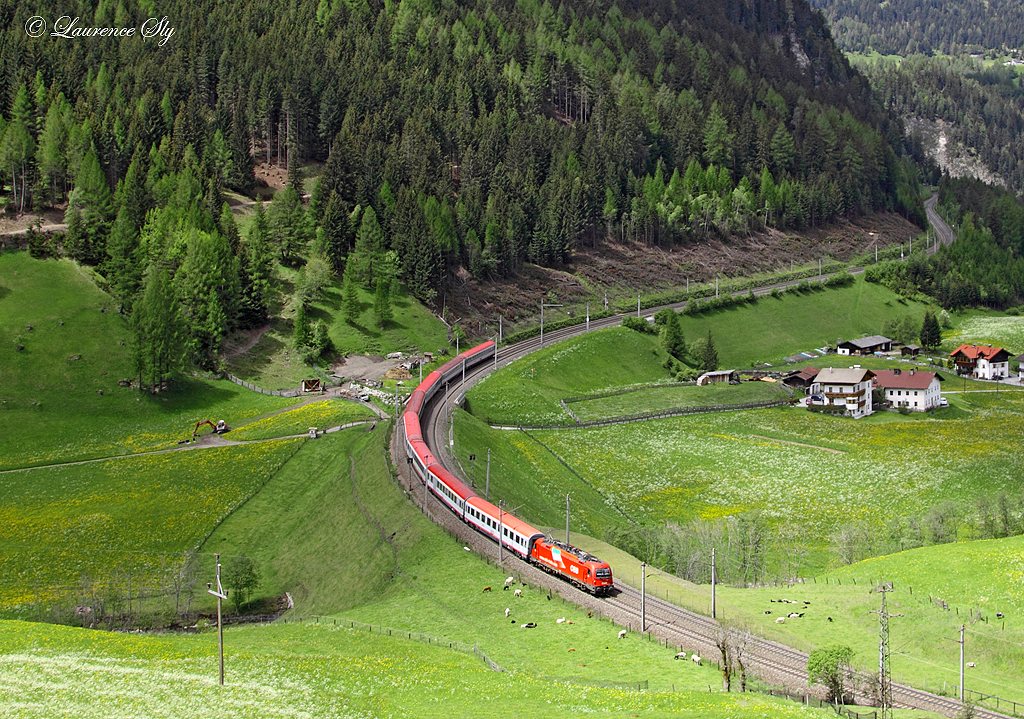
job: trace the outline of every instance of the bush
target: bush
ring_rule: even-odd
[[[780,291],[778,287],[773,287],[769,295],[773,298],[778,299],[782,297],[782,293]]]
[[[654,325],[650,323],[645,319],[641,317],[625,317],[622,321],[622,326],[635,331],[645,334],[656,334],[657,330]]]

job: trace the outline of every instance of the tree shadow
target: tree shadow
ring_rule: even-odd
[[[262,335],[257,343],[246,352],[232,358],[234,363],[232,374],[243,374],[249,376],[261,374],[273,364],[273,359],[279,352],[285,348],[286,344],[282,339],[267,332]],[[290,323],[279,325],[275,329],[282,333],[289,329]]]

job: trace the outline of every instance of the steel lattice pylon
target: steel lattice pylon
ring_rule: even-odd
[[[871,612],[879,615],[879,700],[880,716],[884,719],[891,719],[893,706],[889,644],[889,637],[888,618],[902,616],[902,614],[891,615],[887,612],[886,599],[886,594],[892,590],[892,584],[882,584],[878,590],[882,596],[880,611]]]

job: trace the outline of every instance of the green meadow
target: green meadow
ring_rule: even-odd
[[[156,395],[117,385],[119,380],[133,378],[128,349],[129,334],[126,319],[118,313],[118,305],[96,286],[93,275],[70,261],[37,260],[22,252],[0,252],[0,470],[175,447],[178,440],[190,437],[196,421],[225,419],[232,428],[263,414],[293,405],[296,400],[258,395],[226,381],[192,377],[175,380],[169,390]]]
[[[824,710],[809,710],[794,703],[754,694],[737,697],[700,689],[640,692],[556,682],[528,672],[493,672],[475,657],[436,646],[334,626],[313,623],[243,627],[225,631],[225,687],[217,686],[216,632],[197,636],[108,634],[72,628],[7,622],[0,623],[0,685],[5,689],[7,708],[25,719],[59,716],[206,718],[213,710],[232,717],[321,717],[356,718],[393,716],[428,717],[574,717],[582,714],[611,717],[688,717],[714,719],[774,717],[824,717]],[[676,664],[679,674],[712,674],[710,670]]]
[[[955,543],[909,550],[895,555],[863,561],[824,575],[806,578],[797,583],[745,588],[720,585],[716,588],[716,616],[724,623],[808,652],[830,644],[846,644],[855,650],[854,667],[868,674],[877,670],[878,634],[879,582],[891,582],[894,590],[886,595],[889,612],[903,615],[890,620],[892,679],[951,696],[959,680],[959,626],[966,625],[966,661],[973,661],[977,667],[968,670],[967,688],[1020,702],[1024,697],[1024,654],[1019,650],[1024,641],[1024,608],[1019,597],[1022,538]],[[711,609],[711,586],[692,583],[648,566],[646,584],[649,594],[709,616]],[[603,542],[577,533],[572,542],[612,564],[616,577],[636,587],[640,583],[640,561]],[[998,557],[998,570],[977,563]],[[788,619],[790,612],[804,613],[803,617]],[[775,622],[782,615],[784,623]]]

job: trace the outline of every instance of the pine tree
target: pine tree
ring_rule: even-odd
[[[381,278],[376,281],[374,291],[374,306],[373,310],[382,331],[385,327],[386,323],[391,321],[392,317],[391,292],[391,281]]]
[[[160,388],[167,379],[180,368],[183,355],[183,329],[170,277],[167,272],[151,264],[146,275],[145,287],[140,298],[135,303],[130,320],[132,335],[133,362],[140,379],[140,390],[147,379],[154,392]]]
[[[360,312],[360,305],[358,297],[358,290],[355,282],[354,282],[346,276],[343,287],[343,310],[346,321],[350,324],[354,324],[358,319]]]
[[[920,335],[920,339],[922,346],[930,349],[939,347],[942,341],[941,330],[938,320],[935,315],[931,310],[926,310],[924,317]]]
[[[707,337],[699,339],[694,343],[693,354],[699,368],[705,372],[711,372],[717,370],[719,361],[717,352],[710,329],[709,328]]]
[[[300,350],[310,344],[311,336],[311,329],[304,302],[298,301],[294,323],[294,332],[293,336],[295,347]]]
[[[664,324],[660,332],[660,338],[663,346],[668,353],[673,357],[681,360],[686,356],[686,348],[684,336],[679,321],[678,315],[673,311],[669,309],[669,314],[666,316]]]

